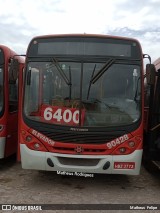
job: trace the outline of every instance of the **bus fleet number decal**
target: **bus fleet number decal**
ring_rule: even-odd
[[[54,106],[56,107],[47,107],[43,108],[43,118],[48,121],[51,121],[55,123],[63,124],[78,125],[79,123],[79,110],[78,110],[75,108],[58,107]],[[84,113],[82,110],[82,124],[84,120]]]
[[[126,134],[116,139],[111,141],[112,142],[107,143],[107,147],[110,149],[117,146],[118,145],[122,144],[123,143],[129,139],[128,135]]]

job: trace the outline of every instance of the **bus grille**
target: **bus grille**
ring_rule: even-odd
[[[52,128],[48,129],[43,127],[37,126],[39,127],[34,127],[34,129],[51,139],[58,142],[68,143],[81,144],[104,144],[117,138],[125,134],[125,132],[123,131],[115,131],[113,135],[113,132],[76,132],[63,130],[51,129]]]
[[[73,158],[58,157],[58,161],[63,165],[79,166],[95,166],[99,163],[99,159],[90,159],[86,158],[88,159]]]

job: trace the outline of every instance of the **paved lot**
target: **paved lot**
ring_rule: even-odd
[[[44,172],[28,170],[23,170],[20,163],[17,163],[14,157],[4,160],[0,160],[0,203],[3,204],[50,204],[127,204],[160,204],[160,171],[156,175],[152,175],[149,173],[142,167],[140,176],[111,175],[94,175],[94,177],[90,177],[68,176],[61,175],[54,172]],[[92,211],[88,210],[84,212],[100,212],[100,211]],[[58,212],[69,212],[71,211],[62,211],[55,211]],[[81,212],[77,210],[72,212]],[[144,211],[147,212],[154,212],[152,211]],[[107,211],[101,211],[102,213]],[[108,212],[114,212],[113,210]],[[142,210],[137,212],[143,212]],[[120,212],[125,212],[123,211],[117,211]],[[132,210],[131,212],[136,212]]]

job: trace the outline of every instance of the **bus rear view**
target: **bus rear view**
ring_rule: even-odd
[[[132,39],[100,35],[85,35],[60,35],[42,36],[34,38],[29,45],[26,58],[24,89],[24,98],[21,102],[20,117],[20,144],[22,167],[25,169],[30,169],[56,171],[63,171],[93,173],[118,174],[128,174],[135,175],[139,175],[142,155],[143,125],[143,102],[142,98],[143,58],[140,45],[136,40]]]

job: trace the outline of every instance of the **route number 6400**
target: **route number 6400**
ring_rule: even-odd
[[[75,124],[75,125],[79,123],[79,110],[71,108],[71,109],[66,108],[62,107],[64,108],[52,107],[48,107],[44,109],[44,113],[43,114],[44,119],[48,121],[52,121],[56,123],[60,123]]]

